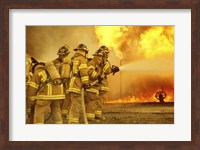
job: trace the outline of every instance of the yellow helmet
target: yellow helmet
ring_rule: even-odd
[[[107,47],[103,45],[104,46],[102,46],[98,49],[102,49],[105,53],[109,53],[110,52],[108,48],[109,47]]]
[[[103,49],[99,49],[92,55],[95,56],[100,56],[104,57],[105,55],[105,51]]]
[[[63,45],[65,46],[60,47],[57,53],[57,55],[62,55],[69,54],[70,53],[69,48],[69,46],[67,45]]]
[[[86,45],[84,44],[79,44],[77,48],[73,49],[76,51],[78,50],[82,50],[86,51],[87,54],[89,50],[88,50]]]

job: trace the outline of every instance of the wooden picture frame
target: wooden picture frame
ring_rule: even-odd
[[[189,149],[194,150],[200,148],[200,128],[199,130],[200,122],[200,116],[199,118],[200,110],[199,96],[200,88],[199,77],[200,73],[198,67],[200,66],[199,57],[198,59],[200,48],[200,0],[184,0],[176,1],[162,0],[158,1],[150,0],[127,1],[119,0],[94,0],[96,1],[88,0],[83,1],[81,0],[59,0],[58,2],[53,0],[43,0],[39,1],[35,0],[26,0],[28,1],[20,0],[2,0],[0,3],[0,30],[1,28],[0,37],[0,53],[1,59],[0,68],[1,80],[0,89],[1,93],[0,110],[0,141],[1,139],[0,149],[68,149],[134,149],[184,149],[188,150]],[[91,141],[83,142],[78,142],[64,141],[60,142],[56,141],[51,142],[37,141],[33,142],[13,141],[9,141],[9,10],[11,9],[191,9],[192,26],[191,37],[192,44],[191,75],[191,82],[192,86],[191,93],[192,107],[191,111],[192,117],[191,127],[192,135],[192,140],[187,142],[181,141],[170,141],[166,142],[162,141],[145,141],[147,142],[139,141],[133,141],[135,142],[127,141],[120,142],[114,141],[110,142],[106,141],[102,142],[89,142]]]

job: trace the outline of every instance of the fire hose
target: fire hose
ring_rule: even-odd
[[[87,115],[86,117],[85,103],[84,94],[85,90],[83,87],[81,90],[81,102],[83,117],[85,125],[86,124],[88,124]],[[96,80],[90,84],[92,86],[98,83],[100,81]]]
[[[88,124],[87,116],[86,115],[85,106],[84,93],[84,88],[82,88],[81,91],[81,103],[83,114],[84,123],[87,124]]]

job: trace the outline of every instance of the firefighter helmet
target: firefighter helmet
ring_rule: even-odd
[[[62,55],[69,54],[70,53],[69,48],[69,46],[67,45],[63,45],[65,46],[60,47],[57,53],[58,55]]]
[[[104,57],[105,55],[105,51],[101,49],[99,49],[92,55],[95,56],[100,56]]]
[[[84,44],[79,44],[77,48],[73,49],[76,51],[78,50],[82,50],[86,51],[87,54],[89,50],[88,50],[86,45]]]
[[[106,52],[104,53],[109,53],[109,51],[108,47],[107,47],[103,45],[104,46],[102,46],[98,49],[102,49],[102,50]]]

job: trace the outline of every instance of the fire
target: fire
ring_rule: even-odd
[[[94,28],[96,29],[95,30],[97,37],[98,38],[101,45],[105,45],[110,48],[114,49],[114,51],[117,57],[121,58],[119,59],[123,58],[122,50],[121,52],[119,49],[120,43],[119,38],[123,37],[124,36],[124,32],[128,31],[127,27],[123,26],[98,26]]]
[[[173,54],[174,52],[174,27],[172,26],[152,26],[148,27],[142,26],[96,26],[95,28],[95,32],[99,40],[99,44],[108,46],[111,49],[113,49],[117,57],[121,59],[132,56],[133,57],[146,57],[144,58],[155,57],[160,55]]]
[[[174,26],[95,26],[95,32],[97,37],[99,41],[99,46],[103,45],[107,46],[110,50],[114,52],[117,57],[122,61],[120,68],[124,72],[120,74],[120,78],[122,83],[120,83],[120,94],[121,98],[116,100],[110,100],[106,102],[113,103],[120,103],[143,102],[160,102],[155,96],[158,88],[163,88],[167,95],[164,101],[167,102],[174,102],[174,82],[173,78],[174,70]],[[134,78],[131,80],[132,76]]]
[[[139,42],[141,49],[144,53],[147,58],[159,55],[172,54],[174,53],[174,42],[173,38],[174,36],[174,32],[173,27],[169,27],[157,26],[159,27],[155,26],[157,27],[150,27],[152,28],[148,30],[143,33],[140,37],[141,37],[141,41]]]
[[[146,95],[136,96],[138,97],[134,96],[129,96],[122,98],[114,100],[107,100],[103,103],[138,103],[153,102],[160,102],[155,96],[158,91],[160,91],[160,89],[159,89],[149,97],[144,96]],[[174,95],[173,91],[169,90],[167,91],[166,92],[166,99],[165,97],[164,102],[174,102]]]

